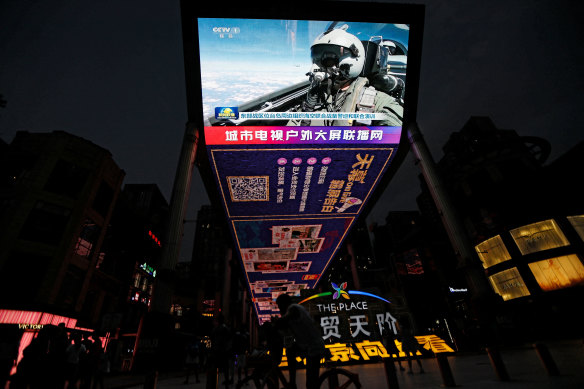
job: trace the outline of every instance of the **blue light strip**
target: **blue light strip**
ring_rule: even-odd
[[[362,295],[375,298],[383,301],[387,303],[391,304],[391,302],[379,296],[370,293],[359,291],[353,290],[349,290],[348,293],[350,295],[354,294],[357,295]],[[313,299],[320,297],[326,296],[332,294],[332,292],[325,292],[323,293],[317,294],[309,297],[299,302],[298,304],[301,304]]]
[[[391,304],[391,302],[379,296],[369,293],[360,291],[350,290],[347,292],[351,295],[352,294],[362,295],[371,297],[376,298]]]

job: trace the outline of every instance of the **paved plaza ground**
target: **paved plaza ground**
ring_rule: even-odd
[[[451,354],[447,359],[455,386],[461,388],[484,389],[498,388],[505,389],[535,389],[544,388],[579,389],[584,388],[584,342],[580,339],[545,343],[560,373],[558,376],[549,375],[535,349],[530,345],[501,349],[500,356],[508,376],[509,381],[501,381],[487,353],[465,353]],[[422,363],[425,371],[424,375],[419,373],[418,366],[414,363],[414,374],[407,374],[407,371],[397,371],[397,379],[400,389],[441,388],[447,387],[436,358],[423,358]],[[349,370],[358,373],[363,389],[383,389],[388,388],[383,362],[375,364],[347,366]],[[201,382],[197,384],[191,375],[190,384],[184,384],[184,376],[179,372],[160,374],[156,385],[156,389],[206,389],[205,375],[201,375]],[[109,378],[105,388],[112,389],[124,388],[131,389],[144,389],[144,378],[139,376],[118,376]],[[304,389],[304,372],[300,370],[298,380],[298,389]],[[217,388],[226,388],[221,383]],[[228,389],[233,389],[235,385],[229,385]],[[403,366],[407,368],[407,363],[402,362]],[[221,376],[219,383],[223,381]]]

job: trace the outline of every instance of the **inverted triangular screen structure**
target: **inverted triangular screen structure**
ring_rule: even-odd
[[[355,221],[367,209],[378,185],[384,186],[384,174],[400,163],[407,148],[403,127],[414,119],[420,39],[416,38],[413,78],[410,74],[411,22],[421,10],[400,6],[360,4],[380,13],[345,13],[343,21],[325,19],[324,6],[342,10],[353,2],[315,4],[308,12],[289,12],[285,19],[278,17],[287,7],[262,11],[245,8],[238,12],[224,10],[218,13],[195,10],[185,12],[185,43],[190,116],[205,131],[198,153],[204,152],[208,158],[207,171],[213,178],[233,236],[235,249],[247,281],[259,322],[263,322],[278,312],[274,299],[281,293],[299,295],[301,290],[314,288],[335,256]],[[410,80],[415,86],[409,89]]]

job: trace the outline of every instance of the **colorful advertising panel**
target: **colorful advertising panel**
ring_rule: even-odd
[[[204,130],[201,147],[208,158],[208,169],[217,187],[217,196],[225,211],[259,320],[263,322],[279,312],[273,301],[281,292],[299,296],[301,290],[314,288],[331,262],[353,224],[362,213],[403,145],[403,125],[416,109],[407,110],[408,102],[413,96],[406,87],[410,38],[410,25],[402,9],[375,5],[388,11],[393,9],[392,22],[369,21],[371,14],[361,20],[354,12],[352,21],[322,20],[328,9],[346,9],[331,2],[326,5],[315,4],[306,12],[279,12],[290,18],[268,17],[279,13],[275,10],[259,12],[247,7],[239,12],[224,11],[202,15],[192,9],[193,50],[196,54],[191,67],[199,74],[186,74],[197,81],[198,90],[189,92],[198,106],[193,109]],[[187,71],[190,53],[187,48]]]

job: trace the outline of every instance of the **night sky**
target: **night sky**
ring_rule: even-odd
[[[127,173],[125,183],[156,183],[166,198],[170,197],[187,116],[179,1],[128,0],[122,1],[17,1],[0,1],[0,93],[8,103],[0,112],[0,137],[9,144],[17,131],[46,132],[61,130],[77,135],[109,150],[117,164]],[[552,147],[551,161],[567,151],[583,138],[581,113],[584,107],[583,47],[584,27],[580,21],[584,12],[584,3],[576,1],[497,0],[478,2],[463,0],[428,1],[399,1],[426,5],[424,40],[418,114],[418,123],[436,161],[442,157],[442,147],[452,132],[460,130],[471,115],[490,116],[498,128],[516,130],[520,135],[539,136],[548,140]],[[367,220],[383,223],[388,210],[416,210],[415,197],[419,194],[418,169],[409,155]],[[186,220],[194,220],[199,206],[210,203],[201,183],[199,173],[195,170]],[[195,224],[187,222],[181,260],[190,260]]]

